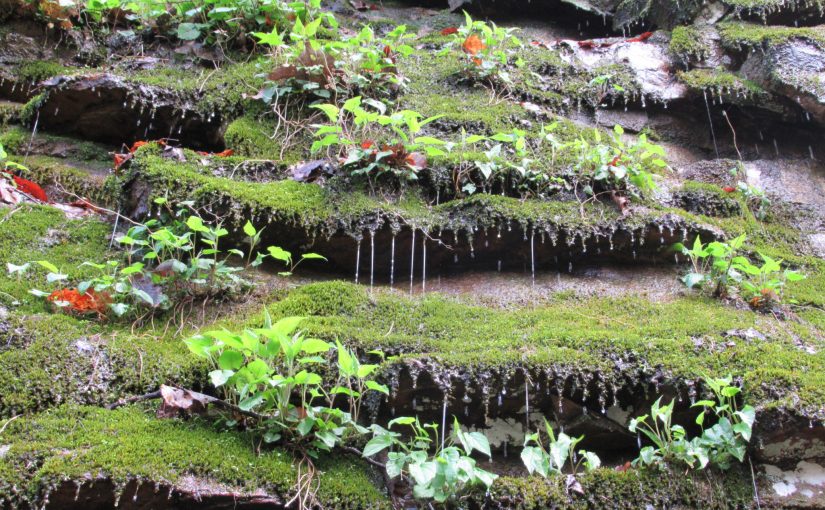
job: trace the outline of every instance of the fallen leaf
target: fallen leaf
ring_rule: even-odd
[[[332,171],[327,160],[322,159],[305,162],[302,162],[290,167],[290,170],[293,180],[300,182],[313,182],[317,181],[326,175],[331,175]]]
[[[646,40],[652,36],[654,32],[648,32],[643,33],[638,36],[628,39],[627,38],[625,42],[642,42]]]
[[[188,390],[179,389],[162,384],[160,389],[162,400],[161,404],[157,411],[157,418],[174,418],[182,416],[191,416],[191,415],[205,412],[210,399],[205,395]]]
[[[581,495],[583,495],[584,491],[581,485],[575,477],[574,475],[567,475],[565,484],[567,489],[568,493],[572,491]]]
[[[59,303],[66,305],[59,307],[81,315],[93,313],[99,316],[104,316],[108,305],[111,301],[110,295],[104,292],[98,293],[91,289],[82,294],[76,289],[58,289],[51,293],[46,299],[48,302],[56,304]]]
[[[726,186],[722,188],[723,191],[727,193],[732,193],[736,191],[736,188],[731,186]]]
[[[7,171],[6,171],[12,178],[17,189],[21,192],[41,202],[48,203],[49,200],[44,190],[37,184],[32,181],[16,176]]]
[[[449,27],[442,29],[440,32],[441,35],[445,36],[454,34],[458,33],[458,28],[454,27]]]
[[[631,469],[632,465],[630,461],[628,461],[623,464],[624,465],[618,466],[614,469],[618,472],[626,472]]]
[[[133,155],[130,151],[130,153],[120,154],[114,154],[114,166],[115,170],[117,170],[128,161],[132,159]]]

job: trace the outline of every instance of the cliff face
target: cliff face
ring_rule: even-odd
[[[300,452],[286,442],[266,446],[251,427],[215,428],[212,415],[175,419],[156,418],[151,401],[107,411],[105,405],[171,385],[210,392],[210,364],[191,355],[183,341],[202,330],[259,328],[266,317],[305,316],[305,334],[351,347],[366,358],[376,349],[388,356],[379,375],[390,395],[369,400],[361,421],[384,425],[398,415],[441,424],[448,414],[488,436],[496,461],[489,468],[501,475],[488,491],[469,491],[454,506],[484,508],[825,508],[825,146],[825,15],[820,2],[565,1],[327,2],[338,23],[320,25],[318,37],[297,34],[293,19],[267,14],[224,23],[218,12],[203,22],[168,10],[146,17],[123,6],[100,11],[0,0],[0,142],[11,160],[28,167],[22,176],[43,186],[52,205],[0,190],[0,259],[13,265],[0,278],[0,508],[289,508],[302,482]],[[167,204],[180,204],[219,222],[229,232],[221,244],[247,250],[243,229],[248,220],[261,231],[260,246],[277,245],[294,253],[320,252],[328,261],[309,260],[289,279],[278,276],[275,262],[241,272],[257,290],[190,301],[134,323],[61,313],[27,292],[46,277],[39,265],[31,277],[13,274],[14,266],[46,259],[64,271],[74,286],[92,271],[86,263],[126,257],[113,243],[131,224],[162,216]],[[627,426],[659,397],[676,402],[673,420],[698,435],[695,403],[712,395],[706,379],[731,375],[742,391],[738,401],[757,410],[744,464],[685,474],[683,467],[627,469],[644,443]],[[727,242],[747,236],[737,254],[759,265],[767,256],[806,277],[766,293],[768,277],[758,281],[755,296],[734,282],[723,293],[684,288],[679,279],[699,270],[676,244]],[[316,507],[369,508],[414,505],[410,491],[356,456],[337,453],[318,459]],[[545,418],[603,458],[603,468],[585,474],[529,478],[517,457],[527,431],[542,427]],[[464,17],[494,20],[491,37]],[[106,210],[89,213],[80,196]],[[266,47],[265,35],[286,40]],[[322,143],[335,127],[336,142]]]

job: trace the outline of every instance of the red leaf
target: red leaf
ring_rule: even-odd
[[[114,154],[114,169],[118,169],[125,163],[130,160],[133,156],[130,152],[125,154]]]
[[[463,50],[467,53],[471,55],[475,55],[486,48],[486,46],[478,36],[474,34],[469,35],[462,45]]]
[[[214,154],[215,157],[221,157],[221,158],[225,157],[229,157],[234,155],[234,150],[230,149],[227,149],[223,151],[218,153]]]
[[[654,32],[644,32],[638,36],[626,40],[626,42],[642,42],[646,40],[652,36]]]
[[[83,295],[76,289],[60,289],[51,293],[46,299],[52,303],[59,301],[68,303],[68,309],[79,314],[96,313],[99,315],[104,315],[108,304],[111,300],[109,294],[105,293],[98,293],[93,290],[87,290]]]
[[[454,27],[448,27],[446,28],[445,28],[440,31],[441,35],[445,36],[455,34],[458,32],[458,28]]]
[[[736,191],[736,188],[731,186],[726,186],[721,189],[727,193],[732,193]]]
[[[14,180],[17,189],[33,198],[42,202],[49,202],[48,198],[44,190],[37,184],[32,181],[16,176],[12,175],[12,179]]]
[[[144,141],[135,141],[129,150],[129,152],[133,154],[134,153],[141,147],[146,145],[150,142]]]
[[[371,140],[366,140],[361,143],[361,148],[366,150],[371,148],[374,146],[374,142]]]

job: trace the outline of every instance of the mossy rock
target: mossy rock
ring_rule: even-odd
[[[132,499],[142,485],[164,487],[179,500],[187,494],[190,499],[197,499],[196,492],[203,491],[204,504],[209,501],[210,489],[236,496],[241,501],[252,496],[273,502],[284,502],[292,497],[298,474],[297,461],[288,451],[268,449],[255,454],[250,434],[215,429],[207,420],[197,419],[186,421],[156,419],[141,408],[134,407],[108,411],[100,408],[63,406],[42,414],[22,418],[8,424],[3,436],[3,454],[0,458],[0,505],[18,508],[38,508],[51,499],[71,504],[75,494],[86,496],[90,484],[112,484],[115,490],[104,498],[115,506],[121,497]],[[339,456],[316,460],[320,473],[319,502],[326,509],[389,509],[388,500],[373,482],[375,476],[360,459]],[[153,502],[156,497],[151,490],[139,493]],[[129,483],[134,490],[127,495],[122,492]],[[156,504],[167,499],[166,490]]]

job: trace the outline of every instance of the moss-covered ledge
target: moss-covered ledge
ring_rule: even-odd
[[[630,469],[623,472],[608,468],[602,468],[591,472],[577,474],[575,479],[580,485],[581,492],[568,487],[568,475],[556,475],[547,480],[537,477],[503,477],[497,480],[488,493],[474,492],[469,499],[485,509],[536,510],[551,508],[561,510],[579,510],[597,508],[609,508],[617,510],[627,510],[643,508],[689,508],[713,510],[750,508],[754,496],[749,475],[742,469],[733,469],[728,472],[714,472],[713,476],[679,471],[648,469]]]
[[[268,450],[255,454],[251,435],[214,429],[206,420],[194,419],[188,421],[156,419],[141,407],[123,408],[113,411],[90,407],[63,406],[41,414],[18,419],[10,423],[0,438],[0,508],[39,508],[49,501],[71,503],[76,494],[85,498],[90,484],[111,482],[115,490],[102,501],[116,504],[121,498],[158,497],[150,490],[137,493],[141,485],[167,489],[160,494],[161,501],[167,499],[166,491],[177,499],[203,491],[203,503],[208,503],[210,491],[219,490],[236,496],[239,501],[254,495],[274,503],[286,501],[292,496],[298,473],[295,459],[286,451]],[[388,500],[374,482],[375,475],[363,461],[339,455],[334,458],[322,458],[318,463],[320,474],[319,501],[325,509],[389,509]],[[127,484],[131,490],[125,495]]]
[[[303,324],[309,334],[326,339],[337,339],[365,350],[381,349],[394,354],[404,354],[398,363],[421,365],[445,379],[443,391],[449,391],[449,385],[466,377],[488,383],[491,398],[515,372],[528,371],[538,380],[562,378],[592,383],[593,405],[610,405],[623,388],[651,384],[673,384],[686,396],[695,396],[694,384],[706,376],[740,375],[747,401],[761,409],[769,408],[815,420],[825,420],[825,349],[816,325],[784,321],[694,295],[686,295],[662,304],[638,297],[612,298],[577,297],[564,294],[530,308],[513,311],[474,305],[437,295],[411,298],[384,291],[369,291],[350,283],[334,282],[307,285],[291,291],[268,308],[273,317],[300,315],[309,317]]]

